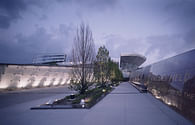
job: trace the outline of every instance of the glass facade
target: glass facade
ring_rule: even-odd
[[[195,123],[195,50],[192,50],[187,52],[167,59],[150,65],[142,68],[138,70],[135,72],[131,73],[130,77],[130,81],[137,81],[147,86],[148,91],[152,93],[155,97],[161,100],[168,105],[184,116],[189,119],[194,123]]]

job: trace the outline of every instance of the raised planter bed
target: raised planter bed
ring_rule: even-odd
[[[31,107],[31,110],[42,109],[70,109],[77,108],[88,109],[95,105],[97,103],[102,99],[109,93],[114,89],[110,86],[107,87],[103,88],[95,88],[88,91],[84,94],[78,94],[72,95],[74,94],[65,97],[61,99],[59,99],[49,103],[38,105],[40,106]]]

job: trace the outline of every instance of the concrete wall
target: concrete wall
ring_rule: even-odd
[[[0,89],[6,89],[25,88],[43,87],[46,86],[54,86],[67,84],[71,81],[70,80],[71,67],[59,66],[49,66],[25,65],[14,65],[4,64],[0,64]]]

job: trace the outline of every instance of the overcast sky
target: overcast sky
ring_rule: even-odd
[[[0,63],[32,63],[32,58],[38,54],[45,53],[64,53],[69,54],[71,49],[76,27],[82,22],[88,23],[93,33],[96,49],[96,51],[99,46],[104,45],[110,50],[110,57],[119,58],[120,53],[135,53],[144,55],[148,59],[144,65],[152,63],[195,48],[195,0],[0,0]]]

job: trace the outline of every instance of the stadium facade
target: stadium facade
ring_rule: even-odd
[[[52,65],[53,63],[53,65],[62,63],[66,62],[67,55],[65,54],[39,54],[41,55],[37,55],[33,60],[33,64],[43,64]]]
[[[129,78],[130,73],[134,71],[139,68],[139,66],[143,64],[146,60],[146,57],[143,56],[139,54],[121,54],[120,57],[120,68],[123,74],[124,79],[125,78]]]

